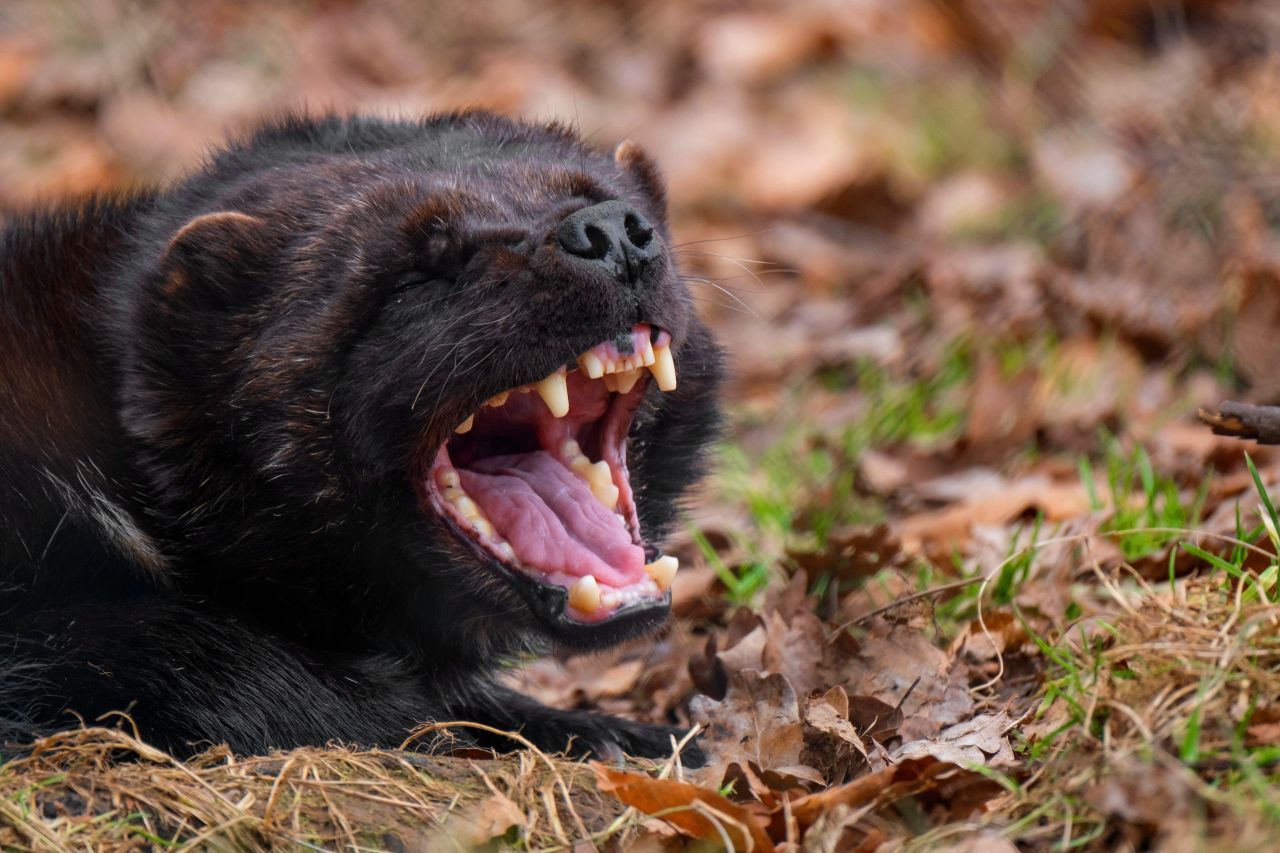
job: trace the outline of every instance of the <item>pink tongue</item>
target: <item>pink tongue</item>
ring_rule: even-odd
[[[459,469],[463,487],[493,524],[497,533],[510,543],[521,563],[550,575],[561,573],[579,577],[590,575],[617,588],[643,579],[644,554],[615,514],[604,506],[592,495],[588,485],[549,453],[542,451],[481,459],[470,469]]]

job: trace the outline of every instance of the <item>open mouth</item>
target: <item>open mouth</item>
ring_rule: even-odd
[[[585,626],[611,621],[633,612],[666,608],[678,562],[674,557],[660,556],[643,542],[627,467],[626,442],[634,414],[650,381],[666,392],[677,386],[668,332],[638,323],[630,332],[592,347],[539,382],[498,393],[459,425],[431,462],[425,488],[426,500],[460,538],[509,571],[515,579],[534,586],[537,600],[552,608],[551,618]]]

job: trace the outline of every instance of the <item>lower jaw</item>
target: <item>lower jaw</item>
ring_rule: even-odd
[[[441,515],[442,524],[448,528],[447,535],[464,546],[473,558],[484,564],[480,571],[490,571],[511,587],[522,600],[547,638],[562,646],[582,649],[601,648],[656,631],[667,619],[671,608],[670,589],[658,597],[624,604],[601,619],[585,622],[572,617],[568,604],[568,592],[564,587],[542,581],[529,573],[506,565],[493,558],[482,546],[460,530],[448,516]],[[502,618],[507,614],[495,614],[495,618]]]

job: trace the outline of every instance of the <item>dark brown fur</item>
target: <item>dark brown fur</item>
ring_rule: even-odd
[[[510,655],[559,643],[593,647],[654,626],[651,621],[577,633],[547,623],[520,590],[478,560],[421,507],[412,488],[425,459],[463,417],[497,391],[534,381],[598,341],[645,321],[670,331],[680,374],[679,390],[645,397],[629,439],[629,462],[645,537],[655,542],[669,524],[715,430],[720,357],[667,253],[626,286],[567,260],[549,236],[565,216],[592,203],[620,198],[644,213],[669,247],[661,182],[643,152],[624,145],[616,160],[585,148],[568,132],[471,112],[414,122],[287,119],[222,152],[203,170],[169,190],[27,215],[6,224],[0,255],[0,638],[0,717],[18,739],[114,710],[130,709],[146,737],[180,751],[199,741],[224,741],[245,752],[335,739],[392,746],[425,719],[461,717],[518,727],[542,747],[658,754],[668,746],[667,729],[545,708],[495,685],[494,670]]]

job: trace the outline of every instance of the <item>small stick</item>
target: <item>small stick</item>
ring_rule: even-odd
[[[1201,408],[1197,410],[1197,416],[1204,423],[1210,426],[1215,434],[1253,440],[1262,445],[1280,444],[1280,406],[1260,406],[1224,400],[1218,407],[1217,412]]]

